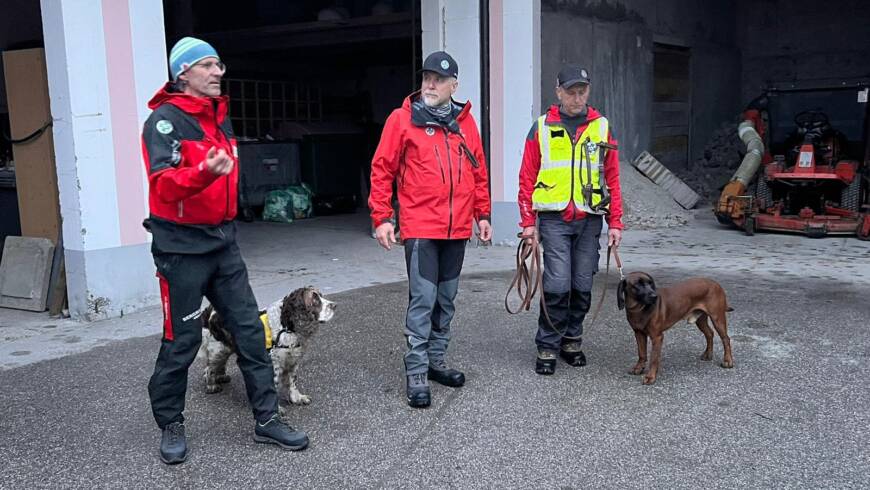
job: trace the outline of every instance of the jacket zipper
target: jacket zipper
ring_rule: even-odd
[[[449,207],[449,211],[448,232],[447,234],[448,240],[451,236],[452,231],[453,209],[453,198],[454,190],[452,174],[452,162],[450,157],[449,134],[447,129],[445,127],[444,131],[445,137],[445,143],[447,150],[448,167],[450,179]]]
[[[459,162],[458,169],[459,167],[458,174],[458,183],[461,184],[461,182],[463,162],[464,151],[461,145],[460,146],[458,150],[459,150]]]
[[[438,150],[437,143],[435,146],[435,151],[436,157],[438,161],[442,179],[442,183],[446,183],[445,175],[442,161]]]
[[[183,217],[183,200],[178,202],[178,216],[179,218]]]
[[[572,221],[576,219],[576,206],[573,199],[574,193],[574,182],[575,158],[576,142],[575,140],[576,134],[572,135],[571,136],[572,151],[571,160],[571,184],[570,189],[569,202],[571,206],[572,212]],[[567,134],[567,128],[565,128],[566,132]]]
[[[230,148],[230,158],[233,159],[234,157],[232,150],[232,145],[229,139],[223,131],[218,122],[217,115],[217,100],[212,105],[215,127],[215,134],[223,136],[225,143],[228,143]],[[226,197],[226,204],[224,216],[225,221],[229,217],[230,203],[230,190],[232,170],[226,177],[225,183]],[[232,171],[239,171],[235,167]],[[238,164],[234,161],[234,167]],[[220,138],[218,138],[218,143],[220,143]]]

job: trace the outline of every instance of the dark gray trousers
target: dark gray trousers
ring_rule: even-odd
[[[600,244],[599,240],[603,224],[603,216],[589,215],[584,219],[568,222],[562,219],[561,213],[551,213],[539,213],[538,226],[544,259],[543,289],[545,302],[550,319],[555,327],[567,336],[579,338],[583,334],[582,324],[590,306],[593,277],[598,268]],[[535,341],[539,349],[553,352],[558,351],[564,342],[558,332],[550,327],[542,311],[539,315],[538,328]],[[582,342],[579,339],[569,341]]]
[[[411,238],[404,241],[406,264],[409,281],[409,302],[406,318],[405,333],[408,349],[404,357],[406,375],[426,373],[430,363],[444,359],[450,338],[450,325],[455,312],[454,300],[458,290],[458,282],[464,258],[466,239],[450,240],[420,239]]]

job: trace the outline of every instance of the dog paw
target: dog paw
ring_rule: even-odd
[[[298,405],[307,405],[311,403],[310,396],[299,393],[297,394],[291,394],[290,399],[291,403]]]
[[[720,365],[721,367],[726,368],[732,368],[734,367],[734,363],[733,360],[729,360],[727,361],[723,360],[723,361]]]
[[[641,366],[634,366],[629,372],[629,374],[636,375],[638,375],[643,374],[644,370],[644,365],[639,365]]]
[[[701,360],[704,361],[712,361],[713,359],[713,353],[711,352],[704,351],[703,355],[702,353],[701,356]]]
[[[216,384],[207,384],[205,390],[206,394],[213,394],[221,392],[223,388],[220,384],[214,383]]]
[[[655,383],[656,381],[656,377],[647,375],[648,376],[644,376],[643,381],[643,385],[651,385]]]

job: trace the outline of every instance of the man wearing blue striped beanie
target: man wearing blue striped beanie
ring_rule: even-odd
[[[203,323],[201,306],[204,295],[219,314],[232,337],[255,421],[254,441],[278,445],[287,450],[303,450],[309,443],[306,433],[288,426],[279,417],[272,361],[266,350],[257,302],[250,286],[247,270],[237,243],[235,222],[239,173],[237,144],[228,116],[228,98],[221,95],[221,80],[226,68],[214,48],[202,40],[184,37],[172,48],[169,59],[172,80],[159,90],[149,103],[152,113],[144,125],[142,137],[143,158],[149,182],[149,216],[143,224],[152,233],[152,252],[157,270],[164,316],[163,335],[154,371],[148,386],[153,416],[163,433],[160,448],[160,459],[169,465],[186,461],[188,455],[183,414],[189,366],[193,363],[202,341]],[[229,379],[225,372],[213,373],[223,383]]]

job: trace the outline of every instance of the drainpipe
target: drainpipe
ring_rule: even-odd
[[[480,62],[481,106],[481,119],[480,124],[483,149],[486,159],[488,173],[491,167],[490,158],[490,84],[489,29],[489,0],[479,0]],[[491,180],[489,180],[490,190],[491,193]]]

